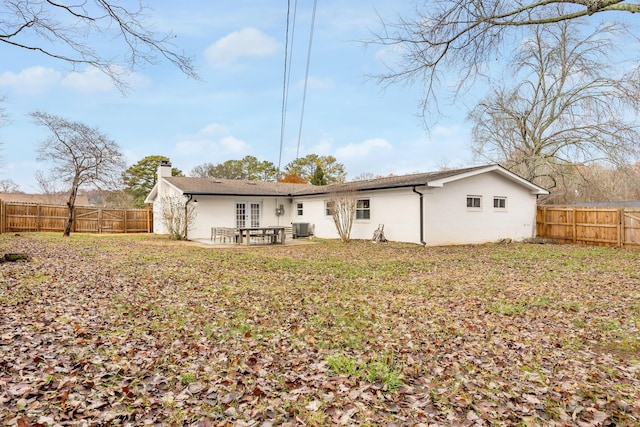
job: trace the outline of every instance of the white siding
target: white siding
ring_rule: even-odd
[[[424,194],[424,239],[427,245],[437,245],[481,243],[507,238],[519,240],[534,236],[535,222],[536,196],[526,187],[494,171],[449,182],[438,188],[417,187],[416,190]],[[309,223],[313,228],[315,236],[322,238],[339,238],[332,217],[325,215],[325,202],[331,198],[328,194],[293,198],[276,197],[216,196],[194,196],[197,202],[195,223],[188,233],[190,239],[209,239],[211,227],[235,227],[236,202],[261,203],[260,225],[265,226],[288,226],[295,221]],[[405,188],[359,192],[356,198],[370,200],[370,220],[356,220],[353,225],[351,238],[369,240],[379,225],[383,223],[385,236],[388,240],[420,244],[420,196],[411,187]],[[154,202],[154,231],[159,234],[167,234],[162,221],[160,204],[163,196],[179,193],[171,185],[158,185],[158,196]],[[482,197],[482,209],[467,209],[466,200],[468,195]],[[493,200],[496,196],[506,198],[506,209],[494,209]],[[297,203],[303,203],[303,215],[297,215]],[[276,216],[276,208],[283,205],[284,215]]]
[[[491,242],[506,238],[517,240],[532,237],[534,232],[536,201],[536,196],[531,194],[528,189],[496,173],[486,173],[446,184],[441,188],[430,188],[425,196],[425,239],[429,245],[442,245]],[[467,195],[482,196],[482,208],[479,210],[466,208]],[[493,209],[493,196],[507,197],[507,209]]]
[[[355,220],[352,228],[351,239],[372,239],[374,232],[380,224],[384,224],[385,236],[388,240],[419,243],[420,239],[419,232],[419,196],[409,188],[404,188],[393,190],[383,190],[357,193],[357,199],[369,199],[371,218],[367,220]],[[331,199],[329,195],[317,196],[293,199],[293,207],[299,202],[303,202],[304,210],[302,218],[294,214],[292,222],[306,222],[312,224],[315,229],[315,236],[322,238],[339,238],[332,216],[325,216],[325,202]]]
[[[416,190],[424,194],[424,239],[427,245],[438,245],[480,243],[491,242],[506,238],[517,240],[532,237],[534,233],[536,198],[528,189],[496,173],[490,172],[446,184],[441,188],[416,187]],[[351,238],[370,240],[379,224],[384,224],[384,234],[388,240],[420,244],[420,196],[410,188],[401,188],[358,193],[357,199],[370,199],[371,213],[371,220],[358,220],[354,222]],[[303,216],[299,217],[293,213],[292,222],[307,222],[315,226],[315,236],[322,238],[339,238],[332,218],[325,215],[325,203],[330,196],[324,195],[293,199],[292,210],[299,201],[303,203]],[[482,210],[467,209],[466,202],[467,195],[482,196]],[[493,209],[493,196],[506,197],[507,209]]]
[[[291,222],[291,217],[294,209],[289,198],[233,196],[193,196],[198,201],[196,211],[196,219],[194,224],[190,229],[188,233],[189,239],[197,239],[210,238],[211,227],[235,227],[236,203],[240,202],[253,203],[260,203],[261,207],[260,226],[288,226]],[[276,216],[276,206],[283,205],[285,212],[283,216]]]
[[[176,196],[183,197],[181,192],[178,192],[174,187],[167,185],[163,185],[159,180],[158,190],[158,194],[156,198],[153,203],[153,228],[155,234],[168,234],[167,230],[162,217],[162,201],[164,197],[174,197]]]

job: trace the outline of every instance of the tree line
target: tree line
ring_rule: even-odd
[[[296,183],[306,183],[314,185],[325,185],[338,182],[344,182],[347,174],[344,165],[338,162],[334,156],[323,156],[315,154],[310,154],[294,160],[287,164],[281,172],[271,161],[262,161],[253,156],[248,155],[238,160],[229,160],[216,164],[206,162],[193,168],[189,174],[190,177],[241,180],[247,180]],[[124,192],[132,196],[132,204],[139,207],[144,207],[144,200],[156,183],[156,171],[161,162],[171,162],[167,156],[153,155],[144,158],[127,169],[123,174]],[[186,176],[181,170],[172,167],[172,176]]]

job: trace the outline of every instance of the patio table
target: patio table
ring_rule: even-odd
[[[267,227],[247,227],[237,228],[239,234],[237,243],[249,245],[251,244],[251,237],[257,237],[269,239],[271,243],[276,244],[274,243],[285,244],[285,226],[269,226]]]

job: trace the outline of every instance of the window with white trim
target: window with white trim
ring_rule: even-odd
[[[332,201],[325,201],[325,216],[332,216],[332,209],[334,202]]]
[[[466,199],[467,208],[470,210],[480,210],[482,207],[482,197],[477,195],[468,195]]]
[[[296,202],[296,212],[298,216],[303,216],[303,204],[302,202],[298,202],[297,204]]]
[[[507,204],[507,199],[506,197],[498,196],[494,196],[493,203],[493,205],[494,209],[499,210],[506,210]]]
[[[370,200],[368,199],[359,199],[356,203],[356,220],[369,220],[371,212],[370,211]]]

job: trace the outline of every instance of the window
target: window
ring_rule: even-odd
[[[332,216],[332,210],[333,202],[331,201],[325,201],[325,216]]]
[[[296,204],[296,211],[298,216],[303,216],[303,203],[300,202]]]
[[[246,223],[246,204],[244,203],[237,203],[236,206],[236,227],[240,228],[244,228]]]
[[[481,200],[481,196],[477,196],[469,195],[471,196],[467,196],[467,208],[470,209],[481,209],[482,207]]]
[[[258,203],[251,203],[251,214],[250,219],[251,223],[251,227],[260,227],[260,204]]]
[[[493,202],[494,209],[502,209],[502,210],[506,209],[506,204],[507,198],[505,197],[503,197],[495,196]]]
[[[369,220],[370,218],[370,200],[368,199],[358,199],[356,205],[356,220]]]

